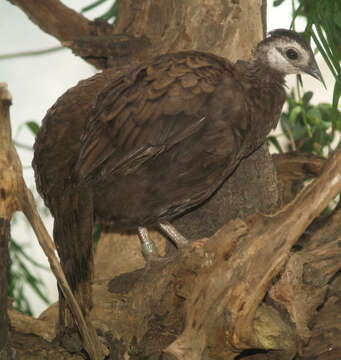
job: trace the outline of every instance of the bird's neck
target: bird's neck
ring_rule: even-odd
[[[238,61],[235,65],[244,81],[243,84],[250,100],[254,106],[262,112],[273,114],[277,116],[282,107],[285,100],[285,89],[284,91],[285,83],[284,74],[281,73],[271,68],[266,64],[256,59],[249,62],[243,61]]]
[[[245,99],[249,107],[252,116],[250,136],[252,136],[254,143],[255,143],[260,145],[271,130],[277,126],[280,114],[285,100],[286,94],[284,88],[285,84],[284,75],[270,68],[266,65],[256,61],[250,62],[238,61],[236,67],[244,81],[242,83],[246,91],[246,97]]]
[[[284,74],[271,68],[265,63],[256,58],[249,62],[243,61],[237,61],[236,66],[243,76],[246,81],[250,87],[265,89],[271,88],[283,89],[285,85],[285,81]]]

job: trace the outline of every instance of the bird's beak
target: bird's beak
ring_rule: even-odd
[[[320,81],[321,81],[325,88],[326,88],[326,86],[320,70],[316,62],[314,60],[313,63],[308,66],[305,70],[306,73],[312,76]]]

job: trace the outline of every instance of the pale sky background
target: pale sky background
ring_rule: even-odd
[[[0,61],[0,82],[7,82],[13,98],[13,104],[11,111],[13,135],[17,141],[31,146],[35,140],[31,134],[22,124],[29,120],[40,121],[59,96],[80,80],[91,76],[95,73],[95,69],[76,56],[69,50],[63,50],[52,54],[40,56],[20,58]],[[0,55],[22,51],[39,50],[59,45],[58,41],[41,31],[36,25],[32,23],[20,9],[12,5],[8,1],[2,0],[0,4]],[[47,264],[47,260],[30,228],[18,214],[18,225],[12,226],[12,237],[25,246],[29,254],[41,263]],[[331,101],[333,79],[325,65],[319,64],[327,85],[327,92],[317,80],[303,75],[305,90],[314,90],[314,102]],[[272,8],[272,0],[268,0],[268,30],[279,28],[289,28],[291,17],[291,1],[286,1],[278,8]],[[34,188],[34,176],[30,165],[32,158],[32,152],[18,149],[23,163],[25,179],[30,187]],[[53,303],[57,298],[57,292],[54,278],[50,273],[38,270],[46,284],[46,294]],[[39,315],[46,306],[27,288],[27,294],[32,297],[32,303],[35,315]],[[63,0],[65,4],[77,10],[93,2],[94,0],[79,1],[75,0]],[[104,5],[86,15],[90,18],[94,18],[103,12],[108,5]],[[294,84],[295,79],[293,75],[288,81],[289,87]],[[50,231],[52,227],[52,222],[50,218],[47,222]]]

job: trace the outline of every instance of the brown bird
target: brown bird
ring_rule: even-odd
[[[265,140],[270,130],[276,126],[285,99],[284,78],[287,74],[307,73],[323,81],[309,45],[296,32],[280,29],[271,32],[254,50],[250,62],[239,61],[235,64],[212,54],[194,51],[163,55],[136,67],[119,76],[113,75],[113,71],[108,71],[82,82],[62,96],[46,115],[36,140],[33,166],[35,170],[38,189],[55,219],[54,238],[66,276],[85,314],[91,309],[92,247],[92,232],[94,222],[113,224],[119,228],[136,230],[144,248],[145,255],[151,257],[158,255],[148,236],[148,228],[157,227],[181,247],[188,242],[168,223],[172,218],[206,201],[234,170],[240,161],[258,148]],[[60,308],[60,320],[63,328],[65,305],[61,295]]]

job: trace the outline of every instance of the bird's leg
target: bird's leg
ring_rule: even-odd
[[[177,248],[181,248],[189,244],[189,242],[181,233],[176,230],[176,228],[167,221],[163,221],[159,223],[159,225],[160,229],[176,244]]]
[[[160,259],[160,257],[157,249],[153,241],[150,239],[147,228],[143,227],[138,227],[138,236],[140,240],[142,248],[142,253],[146,260],[148,261],[158,259]]]

